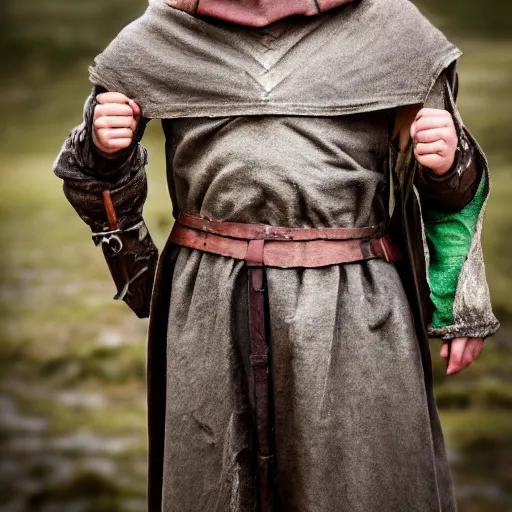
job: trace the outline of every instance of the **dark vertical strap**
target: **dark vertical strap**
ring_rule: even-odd
[[[270,387],[269,348],[266,335],[265,306],[265,290],[263,262],[263,256],[264,240],[259,240],[250,241],[246,259],[248,267],[249,326],[251,353],[250,357],[251,367],[251,374],[249,378],[249,383],[251,402],[255,416],[258,448],[258,467],[260,512],[273,512],[272,477],[273,456],[272,451],[272,426],[269,421],[270,415]]]
[[[173,244],[167,244],[160,258],[152,296],[151,311],[148,333],[147,358],[148,413],[148,473],[147,512],[157,512],[162,510],[165,442],[167,377],[167,323],[160,320],[168,317],[172,291],[171,283],[178,252]]]

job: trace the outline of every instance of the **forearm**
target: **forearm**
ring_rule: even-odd
[[[475,149],[464,133],[462,133],[459,140],[459,146],[453,166],[448,172],[442,175],[437,175],[427,168],[422,168],[416,180],[416,184],[421,198],[423,207],[428,209],[432,208],[445,211],[449,213],[459,211],[469,204],[476,194],[482,175],[482,169],[477,164]]]
[[[93,117],[98,90],[94,90],[85,105],[83,123],[74,129],[66,140],[53,168],[56,175],[64,181],[63,188],[66,197],[81,218],[91,228],[94,245],[101,246],[108,266],[117,289],[115,299],[124,300],[139,317],[148,317],[151,293],[158,256],[158,252],[143,220],[143,208],[147,195],[147,179],[146,175],[147,153],[140,143],[146,122],[141,122],[129,147],[116,153],[114,158],[107,157],[97,150],[93,141]],[[107,212],[109,208],[114,213],[109,216]]]
[[[429,95],[425,104],[426,108],[436,109],[440,111],[448,112],[453,120],[459,120],[451,125],[454,126],[453,150],[457,149],[453,158],[453,163],[447,172],[441,173],[420,165],[415,184],[419,192],[424,209],[433,209],[449,213],[458,212],[471,202],[475,195],[482,177],[482,167],[477,157],[477,152],[471,137],[467,133],[458,114],[455,101],[458,80],[451,88],[447,77],[444,73],[438,80]]]
[[[147,163],[147,153],[140,143],[145,127],[145,122],[141,122],[130,147],[118,152],[115,158],[107,158],[98,151],[93,142],[93,131],[92,122],[94,110],[97,104],[96,96],[100,91],[96,87],[85,103],[83,123],[72,130],[54,164],[54,173],[64,181],[63,187],[66,197],[82,219],[96,232],[106,230],[108,226],[102,199],[102,194],[105,189],[110,191],[121,229],[129,228],[142,220],[142,209],[146,198],[147,188],[145,167]]]

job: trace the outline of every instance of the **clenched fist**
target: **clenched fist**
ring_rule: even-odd
[[[112,92],[98,94],[97,98],[98,104],[95,108],[93,122],[94,127],[93,134],[93,140],[95,145],[101,153],[108,157],[114,157],[117,152],[130,146],[132,142],[140,118],[141,110],[137,103],[133,100],[120,93]]]
[[[437,175],[445,174],[453,165],[458,144],[458,138],[453,119],[451,114],[445,110],[422,108],[418,113],[411,127],[411,137],[414,142],[414,153],[419,163],[430,169]]]

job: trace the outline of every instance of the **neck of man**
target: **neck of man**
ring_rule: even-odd
[[[282,19],[294,16],[315,16],[332,9],[351,2],[355,0],[226,0],[165,0],[170,7],[185,11],[193,15],[211,17],[236,24],[255,27],[263,27]]]

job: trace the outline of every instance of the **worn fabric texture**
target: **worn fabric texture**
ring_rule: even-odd
[[[317,512],[388,511],[451,511],[456,510],[437,415],[430,407],[424,385],[422,365],[410,312],[398,275],[392,265],[377,261],[362,265],[348,265],[317,269],[268,271],[276,428],[276,444],[279,487],[279,510]],[[242,263],[181,249],[173,277],[168,339],[166,428],[162,511],[256,511],[251,418],[246,388],[247,348],[246,274]]]
[[[410,309],[395,267],[381,260],[319,269],[267,269],[273,371],[280,510],[303,511],[440,510],[455,510],[446,458],[431,389],[426,391],[421,358]],[[283,117],[173,120],[164,122],[172,173],[170,183],[176,210],[226,221],[261,223],[282,226],[359,227],[386,222],[387,212],[382,194],[388,162],[390,113],[385,111],[344,118],[288,118]],[[243,262],[182,248],[175,257],[167,336],[167,382],[162,511],[199,510],[237,511],[254,510],[253,442],[246,385],[248,349],[246,289],[247,274]],[[197,152],[199,145],[208,151]]]
[[[485,198],[485,181],[483,180],[473,200],[460,212],[453,214],[430,211],[426,213],[427,235],[430,253],[429,280],[431,284],[431,297],[435,305],[433,318],[431,324],[432,329],[454,324],[454,299],[459,278],[467,255],[471,247],[480,209]],[[454,235],[451,244],[443,244],[446,228]]]
[[[160,0],[151,0],[148,10],[143,16],[126,27],[98,59],[89,74],[93,83],[125,94],[139,102],[146,118],[159,118],[277,114],[326,116],[379,110],[409,104],[423,103],[440,72],[459,56],[461,52],[424,18],[409,0],[365,0],[338,8],[316,17],[282,20],[262,30],[200,19],[170,7]]]
[[[74,128],[65,142],[53,166],[56,175],[63,180],[64,193],[83,221],[89,225],[94,232],[110,231],[102,196],[103,189],[110,191],[121,229],[129,229],[141,222],[143,206],[147,197],[147,180],[145,169],[147,162],[147,150],[135,141],[132,146],[123,151],[116,159],[108,160],[102,157],[95,149],[91,136],[91,128],[94,109],[97,103],[96,96],[102,90],[95,90],[87,100],[84,107],[84,120],[82,124]],[[140,140],[144,134],[145,122],[141,122],[134,139]]]
[[[278,510],[293,512],[452,512],[456,507],[433,392],[425,320],[419,304],[429,294],[417,284],[428,279],[428,226],[421,220],[421,194],[444,186],[426,173],[420,184],[410,152],[397,155],[390,140],[397,106],[423,103],[441,73],[460,53],[405,0],[364,0],[308,20],[284,20],[262,30],[200,20],[156,2],[101,55],[90,75],[95,85],[125,93],[140,101],[146,118],[163,117],[168,180],[174,215],[183,212],[221,220],[295,227],[361,227],[389,222],[389,191],[398,186],[396,207],[406,251],[405,272],[398,265],[373,261],[311,269],[266,269],[278,467]],[[256,481],[253,420],[247,395],[248,346],[247,275],[245,263],[168,244],[162,254],[153,294],[148,347],[149,459],[149,512],[197,511],[242,512],[256,510]],[[90,143],[90,127],[85,126],[72,133],[55,165],[55,172],[65,180],[65,187],[88,192],[68,194],[68,198],[91,228],[105,222],[99,211],[87,206],[88,198],[107,186],[115,191],[122,186],[121,215],[127,227],[140,220],[145,194],[145,153],[139,143],[142,132],[118,162],[111,163],[111,174],[98,163],[98,176],[88,163],[97,158]],[[472,333],[489,311],[478,226],[453,299],[463,323],[460,332]],[[446,179],[457,193],[461,183],[463,154]],[[473,139],[469,138],[483,177],[488,178],[484,157]],[[448,92],[446,107],[456,116],[455,100]],[[467,297],[476,285],[482,304]],[[464,317],[466,304],[473,309]],[[452,66],[447,72],[453,84]]]
[[[455,165],[455,171],[461,178],[461,184],[466,188],[463,176],[474,166],[478,171],[479,179],[469,182],[469,188],[477,189],[472,200],[456,211],[448,211],[440,204],[428,204],[424,216],[425,248],[430,295],[434,306],[433,315],[428,331],[429,335],[447,340],[457,337],[489,337],[499,329],[499,323],[492,310],[489,289],[487,284],[481,239],[485,207],[490,196],[491,178],[487,160],[482,150],[470,132],[465,127],[455,103],[455,93],[453,89],[438,81],[427,99],[426,106],[437,108],[446,108],[452,113],[459,136],[459,157]],[[472,152],[473,165],[464,157]]]
[[[213,20],[206,21],[169,7],[160,0],[151,0],[147,12],[123,31],[97,60],[90,73],[93,83],[125,94],[140,101],[145,117],[174,118],[204,116],[278,115],[325,116],[381,110],[412,104],[423,104],[430,95],[441,73],[461,54],[441,33],[430,24],[408,0],[366,0],[340,7],[313,18],[285,19],[261,29],[226,24]],[[472,335],[487,336],[497,331],[498,323],[492,313],[481,254],[480,229],[467,232],[467,246],[474,246],[465,272],[453,273],[448,296],[451,315],[438,315],[446,319],[457,316],[458,322],[441,325],[437,320],[430,331],[431,335],[444,337],[465,331]],[[473,139],[477,154],[474,158],[484,170],[487,198],[490,182],[486,159]],[[477,281],[468,281],[482,292],[469,298],[469,288],[454,278],[478,275]],[[464,128],[454,107],[460,139],[473,138]],[[478,214],[481,223],[486,201],[484,197]],[[471,306],[472,315],[464,316],[465,305]],[[428,224],[422,237],[428,242]],[[425,281],[429,279],[428,267],[423,272]],[[426,262],[430,256],[425,246]],[[460,290],[455,303],[455,289]],[[450,240],[450,228],[445,239]]]
[[[142,216],[142,209],[147,196],[147,179],[145,169],[147,162],[147,151],[136,142],[142,137],[146,124],[144,120],[138,127],[134,143],[128,148],[120,152],[116,159],[107,160],[97,152],[91,139],[91,128],[97,93],[102,92],[99,88],[87,99],[84,109],[84,122],[75,128],[66,140],[54,165],[55,172],[64,182],[63,187],[64,193],[83,221],[92,228],[94,244],[101,246],[108,266],[117,288],[115,300],[124,300],[139,317],[147,317],[150,309],[150,296],[154,281],[158,257],[158,251],[153,242]],[[102,194],[105,189],[109,191],[113,206],[116,212],[119,229],[112,230],[108,221]],[[109,240],[118,244],[119,251],[112,253]]]
[[[425,386],[425,375],[411,312],[395,267],[381,260],[319,269],[267,270],[269,297],[279,480],[280,510],[341,511],[402,510],[456,510],[432,389]],[[150,511],[198,510],[235,511],[256,510],[252,419],[247,397],[247,335],[246,270],[242,262],[169,246],[162,256],[155,292],[150,331]],[[392,111],[382,111],[358,116],[325,118],[259,117],[164,120],[170,189],[175,210],[240,222],[261,222],[275,225],[359,227],[387,220],[385,191]],[[56,172],[69,180],[63,155],[56,165]]]

